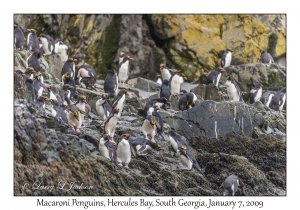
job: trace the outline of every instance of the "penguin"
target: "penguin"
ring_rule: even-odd
[[[119,166],[123,166],[122,163],[124,163],[124,167],[128,169],[129,169],[128,164],[130,163],[131,159],[131,153],[130,144],[128,140],[128,139],[130,136],[130,134],[122,134],[121,139],[118,143],[116,147],[116,149],[117,161]]]
[[[141,130],[145,137],[145,139],[149,140],[148,135],[151,137],[150,141],[153,141],[151,142],[156,143],[154,137],[157,132],[157,128],[161,130],[162,130],[162,128],[161,126],[158,122],[156,117],[152,115],[147,115],[145,119],[141,128]]]
[[[81,119],[82,119],[80,111],[78,107],[74,105],[72,105],[68,112],[67,116],[68,118],[68,123],[72,129],[76,131],[76,132],[80,132],[81,127],[82,123]]]
[[[190,109],[195,106],[195,102],[197,99],[196,95],[192,92],[187,92],[183,94],[180,99],[178,103],[178,106],[179,110],[183,111],[189,109]]]
[[[108,94],[108,97],[116,97],[118,93],[118,76],[115,70],[113,69],[111,69],[108,73],[105,79],[104,84],[104,92]]]
[[[230,48],[228,48],[228,50],[227,48],[223,54],[221,62],[221,67],[224,68],[228,66],[230,66],[231,61],[232,57],[232,52],[234,51]]]
[[[120,90],[118,94],[114,99],[112,103],[112,107],[113,109],[118,108],[119,110],[118,117],[120,118],[122,112],[125,104],[126,96],[126,95],[129,96],[129,95],[126,89],[121,89],[123,90]]]
[[[166,80],[163,80],[162,85],[160,87],[160,97],[165,97],[169,102],[171,93],[170,91],[169,84],[168,80],[164,79]]]
[[[70,58],[69,58],[64,64],[62,68],[61,75],[62,76],[67,73],[70,73],[71,76],[74,81],[75,81],[75,63],[77,60],[78,59]],[[63,82],[63,77],[62,80]]]
[[[111,161],[116,165],[119,170],[120,168],[120,167],[117,163],[117,157],[116,148],[112,143],[110,140],[111,138],[112,137],[107,134],[104,134],[102,138],[100,139],[99,144],[99,153],[103,156],[110,160]]]
[[[59,93],[60,96],[62,100],[63,106],[67,106],[71,105],[70,97],[71,93],[71,89],[75,88],[69,84],[65,84],[62,89]]]
[[[95,71],[93,67],[88,65],[89,64],[85,63],[84,64],[80,66],[78,65],[75,66],[79,68],[78,69],[76,72],[76,76],[75,79],[78,80],[80,79],[78,78],[91,78],[91,80],[93,83],[92,88],[96,82],[97,76]]]
[[[45,101],[47,101],[51,100],[44,95],[37,97],[37,99],[35,100],[33,104],[38,107],[38,108],[44,112],[45,112]]]
[[[255,85],[255,88],[250,90],[250,104],[252,104],[257,101],[259,101],[262,95],[262,85],[259,83]]]
[[[155,117],[156,119],[156,121],[159,126],[156,126],[156,131],[157,135],[161,136],[161,137],[165,142],[165,139],[162,133],[163,133],[163,120],[161,116],[158,111],[159,109],[160,111],[160,107],[157,105],[153,105],[153,107],[151,107],[148,111],[148,115],[151,115]]]
[[[126,83],[129,77],[130,73],[130,60],[132,60],[134,59],[129,56],[125,56],[119,64],[118,81],[121,83]]]
[[[207,77],[207,84],[213,83],[214,85],[218,87],[219,81],[221,77],[222,73],[226,72],[226,70],[221,67],[218,68],[213,70],[212,70]]]
[[[63,104],[62,98],[61,97],[55,86],[46,86],[46,87],[48,90],[49,94],[49,98],[52,100],[58,101],[57,102],[58,106],[62,106]]]
[[[45,85],[41,82],[41,72],[38,72],[34,74],[34,82],[33,84],[34,88],[36,97],[37,98],[43,95],[43,93],[44,93],[48,94],[48,90]]]
[[[68,45],[67,45],[60,41],[59,45],[58,46],[57,53],[59,56],[62,62],[66,62],[68,59],[72,51],[72,48]]]
[[[245,196],[245,191],[244,182],[239,178],[236,175],[232,174],[231,175],[227,177],[220,187],[221,188],[223,188],[223,196],[234,196],[234,195],[239,187],[242,191]]]
[[[62,43],[60,39],[56,39],[55,41],[54,39],[54,49],[53,54],[58,54],[59,52],[59,47],[61,43]]]
[[[165,79],[169,81],[173,73],[172,72],[168,67],[163,64],[160,64],[160,68],[161,74],[162,79],[165,80]]]
[[[83,95],[82,94],[74,105],[76,105],[79,109],[81,113],[81,121],[84,122],[84,114],[88,115],[86,113],[86,107],[87,101],[86,96]]]
[[[224,85],[225,86],[227,87],[227,92],[229,99],[229,101],[242,101],[241,92],[239,87],[235,81],[230,75]]]
[[[37,36],[36,31],[35,29],[27,29],[27,31],[29,31],[27,38],[27,50],[37,52],[39,52],[40,44]]]
[[[269,105],[271,101],[275,94],[275,92],[273,91],[267,91],[263,93],[261,98],[260,99],[261,102],[268,107],[269,107]]]
[[[200,172],[199,173],[203,175],[203,173],[199,165],[196,160],[195,156],[192,154],[190,150],[187,150],[187,147],[183,145],[181,145],[178,150],[179,156],[180,159],[182,164],[186,167],[181,170],[191,170],[193,168]]]
[[[178,134],[174,131],[171,130],[167,132],[167,134],[169,138],[170,143],[175,152],[177,153],[180,146],[183,145],[187,148],[185,149],[190,149],[190,147],[185,137]]]
[[[23,50],[23,48],[25,40],[24,32],[22,30],[19,26],[20,25],[14,24],[14,38],[15,48],[18,50]]]
[[[51,114],[52,116],[57,118],[61,120],[65,123],[68,124],[68,119],[66,114],[62,107],[60,106],[58,101],[54,99],[51,99],[50,97],[51,107]]]
[[[177,72],[173,74],[170,79],[169,82],[170,91],[172,95],[178,95],[181,91],[181,83],[185,82],[184,81],[184,77],[186,80],[186,78],[183,73]]]
[[[104,126],[104,133],[109,135],[111,137],[111,141],[113,144],[117,144],[116,143],[114,140],[115,129],[117,124],[119,120],[118,114],[119,112],[119,108],[114,108],[113,111],[113,115],[106,120]]]
[[[68,90],[70,90],[70,99],[73,99],[76,93],[76,85],[74,80],[69,72],[68,72],[66,73],[62,76],[62,85],[64,86],[66,84],[70,84],[68,85],[72,86],[72,88]]]
[[[167,98],[163,97],[159,98],[153,99],[148,102],[147,103],[144,108],[143,115],[143,117],[145,117],[149,114],[147,114],[148,110],[156,104],[157,105],[160,107],[161,107],[165,104],[171,105],[170,104],[170,103]]]
[[[33,103],[36,99],[36,97],[33,84],[34,83],[33,80],[34,79],[28,78],[25,79],[25,84],[28,90],[31,94],[32,99]]]
[[[162,77],[160,74],[156,74],[155,78],[152,80],[155,82],[161,85],[162,85],[163,82]],[[168,81],[168,80],[167,79],[167,81]]]
[[[35,71],[38,72],[40,71],[40,64],[39,59],[41,58],[42,54],[41,55],[40,51],[34,51],[32,54],[27,57],[26,62],[26,68],[30,67],[34,68]]]
[[[26,81],[28,79],[32,80],[32,83],[33,85],[34,75],[36,72],[34,69],[35,68],[29,67],[27,67],[26,71],[22,74],[23,80]]]
[[[265,64],[268,64],[275,63],[273,58],[268,52],[264,51],[261,53],[261,62]]]
[[[276,111],[277,111],[281,112],[283,108],[284,104],[286,100],[286,89],[285,87],[283,88],[279,91],[276,93],[272,99],[272,100],[269,105],[270,108]]]
[[[42,45],[43,53],[43,55],[53,55],[55,52],[55,44],[53,38],[51,36],[43,34],[40,34],[40,36],[38,38]]]
[[[131,141],[130,145],[131,149],[132,152],[135,157],[140,156],[147,156],[143,152],[147,151],[149,149],[153,149],[158,151],[160,150],[164,151],[165,149],[166,148],[162,148],[160,144],[154,143],[146,139],[142,138],[137,138],[132,141]]]
[[[108,94],[102,94],[102,97],[98,100],[96,102],[96,110],[98,114],[102,120],[106,120],[107,118],[111,116],[112,112],[112,108],[108,102],[107,100],[108,98]]]

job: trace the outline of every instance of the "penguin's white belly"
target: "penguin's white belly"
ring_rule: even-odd
[[[168,69],[165,69],[161,70],[161,75],[164,81],[165,79],[169,80],[171,76],[170,71]]]
[[[99,151],[101,155],[109,159],[110,159],[108,150],[106,146],[104,145],[104,141],[102,140],[100,140],[99,145]]]
[[[172,136],[169,136],[169,140],[173,149],[177,152],[178,148],[178,146],[176,142]]]
[[[38,95],[37,98],[41,96],[42,96],[42,95],[44,88],[42,87],[40,87],[38,91]]]
[[[162,80],[163,79],[159,78],[158,79],[156,82],[161,85],[162,85]]]
[[[52,93],[54,92],[50,91],[50,99],[57,100],[57,97]]]
[[[60,44],[58,51],[58,53],[62,61],[64,62],[68,60],[67,50],[67,46],[63,45],[62,47]]]
[[[30,37],[32,33],[30,32],[27,37],[27,46],[28,46],[30,41]],[[30,48],[30,50],[31,50],[31,49]]]
[[[28,56],[26,60],[26,68],[30,67],[29,66],[28,62],[30,58],[32,55],[32,54]]]
[[[116,126],[118,121],[118,117],[116,116],[112,116],[114,117],[110,118],[109,122],[107,122],[107,124],[105,126],[105,132],[111,136],[112,138],[114,135]]]
[[[230,66],[231,61],[232,57],[232,53],[230,52],[229,51],[226,55],[225,59],[225,63],[224,68],[228,66]]]
[[[105,102],[103,101],[101,99],[97,101],[96,104],[96,110],[98,114],[101,118],[103,120],[105,120],[106,119],[104,111],[102,104]]]
[[[131,160],[131,155],[130,146],[128,142],[128,141],[123,139],[121,142],[119,142],[116,152],[117,156],[117,160],[118,162],[129,163]]]
[[[119,71],[118,78],[120,82],[125,82],[128,78],[128,65],[127,67],[125,62],[120,68]]]
[[[188,168],[188,170],[191,170],[193,164],[192,163],[190,160],[190,159],[183,155],[181,155],[179,156],[181,161],[184,166]]]
[[[139,153],[144,152],[151,148],[150,146],[146,145],[146,147],[141,151],[138,150],[142,147],[141,145],[137,145],[136,148],[137,152]]]
[[[116,107],[120,109],[119,110],[118,117],[120,118],[122,111],[124,107],[126,97],[124,93],[122,97],[119,101],[118,100]]]
[[[285,103],[286,98],[286,94],[284,94],[282,101],[283,99],[283,102],[279,107],[280,112],[282,110]]]
[[[254,98],[254,102],[258,101],[258,99],[259,101],[262,95],[262,89],[259,89],[255,97]]]
[[[56,113],[57,113],[52,107],[51,115],[54,117],[56,117]]]
[[[80,77],[90,77],[89,74],[89,73],[86,69],[82,68],[81,67],[78,71],[77,78]]]
[[[275,94],[270,94],[267,100],[268,100],[266,104],[267,107],[269,107],[269,105],[274,95]]]
[[[230,83],[231,82],[226,82],[227,84],[227,92],[229,99],[229,101],[239,101],[240,98],[236,88],[235,88],[234,84]]]
[[[46,38],[40,37],[41,43],[44,51],[44,55],[50,55],[51,53],[48,48],[48,42]]]
[[[171,94],[179,94],[181,85],[180,80],[179,78],[175,78],[175,76],[174,76],[171,82],[171,88],[170,90]]]
[[[142,126],[142,130],[143,134],[150,135],[153,137],[154,137],[155,133],[155,125],[153,129],[148,120],[145,120]]]
[[[219,73],[216,79],[216,81],[214,81],[214,83],[217,87],[219,82],[219,81],[221,77],[221,73]]]

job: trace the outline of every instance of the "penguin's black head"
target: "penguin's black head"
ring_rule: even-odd
[[[109,141],[111,137],[110,136],[109,134],[103,134],[103,136],[104,140]]]
[[[35,71],[33,67],[28,67],[26,70],[31,73],[35,73]]]
[[[154,104],[153,107],[155,111],[160,110],[160,106],[159,106],[156,104]]]
[[[160,64],[160,70],[162,70],[165,66],[165,64]]]
[[[165,81],[164,79],[162,84],[167,85],[169,84],[169,82],[166,78]]]
[[[66,89],[70,89],[75,88],[69,84],[64,84],[63,88]]]
[[[113,111],[114,114],[118,114],[119,112],[119,108],[114,108]]]
[[[38,80],[40,78],[41,74],[41,72],[38,72],[34,74],[34,78],[35,76]]]
[[[19,28],[19,25],[18,24],[14,24],[14,28]]]
[[[124,95],[125,93],[128,97],[129,96],[128,91],[125,89],[123,89]]]
[[[70,58],[66,61],[71,62],[76,62],[77,60],[78,59]]]
[[[104,93],[102,95],[102,99],[107,99],[108,98],[108,94]]]
[[[76,119],[79,121],[79,112],[75,111],[74,110],[73,115],[75,118]]]
[[[122,51],[120,54],[120,57],[124,57],[125,55],[124,51],[123,53]]]
[[[229,48],[226,50],[232,52],[234,51],[230,48]]]
[[[29,31],[30,31],[35,34],[36,34],[36,30],[34,29],[29,29]]]
[[[82,103],[86,103],[87,105],[87,101],[86,96],[82,95],[79,97],[79,99]]]
[[[161,145],[157,143],[154,143],[154,145],[156,148],[156,150],[160,150],[164,151],[166,149],[162,147],[161,146]]]
[[[222,73],[227,71],[221,67],[218,67],[217,70]]]
[[[177,149],[184,154],[186,154],[186,146],[184,145],[182,145]]]
[[[255,86],[255,88],[259,88],[258,89],[262,87],[262,84],[261,83],[257,83]]]
[[[70,79],[71,78],[71,74],[68,72],[63,75],[64,77],[64,79]]]

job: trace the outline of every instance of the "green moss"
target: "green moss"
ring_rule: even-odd
[[[280,80],[278,73],[274,72],[273,72],[269,74],[268,77],[268,84],[270,85],[274,84],[272,85],[281,85],[285,86],[286,84],[286,83]]]
[[[112,69],[117,69],[117,65],[112,61],[115,59],[117,51],[118,51],[118,45],[120,37],[120,33],[121,15],[114,15],[112,20],[110,24],[108,25],[103,34],[103,36],[100,42],[100,51],[101,61],[97,64],[99,71],[100,78],[104,79],[106,74],[107,74],[108,70]]]

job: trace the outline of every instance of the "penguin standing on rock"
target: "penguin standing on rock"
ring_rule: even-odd
[[[268,52],[264,51],[263,51],[261,55],[261,62],[265,64],[269,64],[274,63],[274,59],[273,58]]]
[[[271,101],[275,94],[275,92],[273,91],[267,91],[263,93],[261,98],[260,101],[265,105],[266,105],[268,108]]]
[[[108,102],[107,100],[108,98],[108,94],[102,94],[102,97],[98,100],[96,102],[96,110],[98,114],[102,120],[106,120],[107,118],[111,116],[112,112],[112,108]]]
[[[250,104],[252,104],[257,101],[259,101],[262,96],[262,86],[259,82],[258,84],[256,84],[254,89],[251,89],[250,94]]]
[[[149,109],[155,105],[159,105],[157,106],[161,107],[165,104],[171,105],[170,104],[170,103],[167,98],[163,97],[159,98],[153,99],[148,102],[147,103],[144,108],[143,115],[143,117],[146,117],[148,114]]]
[[[148,115],[151,115],[155,117],[156,119],[156,123],[157,121],[158,126],[156,126],[156,132],[158,136],[159,134],[164,141],[165,141],[165,139],[162,133],[163,133],[163,120],[161,116],[158,111],[159,109],[160,111],[160,107],[157,105],[155,105],[148,110]]]
[[[155,82],[161,85],[162,85],[163,82],[162,77],[160,74],[156,74],[155,78],[152,80]],[[168,81],[168,80],[167,79],[167,81]]]
[[[181,170],[191,170],[193,168],[200,172],[203,176],[203,173],[197,161],[196,160],[195,156],[192,154],[190,150],[187,150],[186,146],[182,145],[181,144],[178,151],[181,162],[181,163],[186,167]]]
[[[183,73],[177,72],[173,74],[170,79],[169,82],[170,91],[172,95],[178,95],[181,91],[181,83],[183,83],[185,78],[186,79],[187,79]]]
[[[35,94],[37,98],[43,95],[43,93],[49,94],[48,93],[48,91],[46,87],[41,81],[41,72],[38,72],[34,74],[34,82],[33,87],[34,85]]]
[[[207,77],[207,84],[213,83],[214,85],[218,87],[219,81],[221,77],[222,73],[226,72],[226,70],[221,67],[220,66],[219,68],[212,70],[208,76]]]
[[[69,72],[65,73],[62,77],[62,85],[65,86],[63,85],[68,84],[73,88],[69,89],[70,91],[70,99],[73,99],[76,94],[76,85],[74,80]]]
[[[43,111],[44,113],[45,111],[45,101],[49,101],[50,99],[46,97],[48,96],[43,95],[38,97],[37,98],[36,100],[33,104]]]
[[[142,138],[137,138],[132,141],[131,140],[130,147],[131,145],[131,150],[135,157],[140,156],[146,156],[146,154],[142,153],[149,149],[153,149],[158,151],[162,150],[163,151],[166,149],[162,148],[160,144],[154,143],[146,139]]]
[[[241,179],[236,176],[237,175],[231,174],[233,175],[228,176],[225,180],[220,187],[221,188],[223,188],[223,196],[234,196],[238,188],[242,188],[241,189],[244,195],[245,194],[245,190],[244,183]]]
[[[27,31],[29,31],[27,38],[27,50],[31,51],[35,51],[39,52],[40,48],[40,43],[37,36],[36,31],[35,29],[27,29]]]
[[[151,140],[153,143],[157,143],[156,142],[154,138],[154,137],[157,132],[157,128],[161,130],[162,130],[162,128],[160,124],[157,121],[156,117],[152,115],[147,115],[145,119],[141,128],[141,130],[145,137],[145,139],[149,140],[148,136],[148,134],[151,138],[150,142]]]
[[[68,115],[68,122],[71,128],[77,132],[80,132],[81,127],[82,123],[82,122],[81,118],[82,119],[80,111],[78,107],[74,105],[72,105],[71,108],[70,107],[67,117]]]
[[[116,150],[117,160],[119,166],[123,166],[122,164],[123,162],[125,166],[124,167],[128,169],[129,169],[128,164],[130,163],[131,159],[131,153],[130,144],[128,140],[128,139],[130,136],[130,134],[122,134],[121,139],[118,143],[117,146]]]
[[[104,134],[102,138],[100,139],[99,144],[99,153],[103,156],[109,159],[120,169],[120,167],[117,163],[117,159],[116,148],[112,142],[110,140],[111,138],[112,137],[107,134]]]
[[[224,68],[230,66],[231,61],[232,57],[232,52],[234,51],[230,48],[227,48],[222,57],[221,64],[222,68]]]
[[[53,55],[55,52],[55,44],[53,38],[51,36],[43,34],[39,34],[41,35],[38,37],[42,45],[43,53],[44,51],[43,55]]]
[[[71,93],[71,91],[74,87],[69,84],[65,84],[59,94],[62,100],[63,106],[67,106],[71,105],[70,97]]]
[[[167,98],[168,102],[170,99],[171,93],[170,91],[169,84],[168,80],[164,80],[161,86],[160,87],[160,97],[164,97]]]
[[[286,89],[285,87],[283,88],[275,94],[269,106],[272,109],[276,111],[277,111],[281,112],[283,108],[284,104],[286,100]]]
[[[56,103],[60,106],[64,105],[63,104],[62,98],[61,97],[55,86],[46,86],[46,87],[48,90],[50,96],[48,97],[52,100],[54,100],[58,102]]]
[[[71,76],[74,81],[75,81],[75,63],[77,60],[78,59],[69,58],[64,64],[62,68],[61,75],[62,76],[67,73],[70,73]],[[63,77],[62,80],[63,82]]]
[[[129,77],[130,73],[130,60],[132,60],[134,59],[129,57],[131,56],[127,56],[122,59],[121,63],[119,63],[118,82],[119,81],[121,83],[126,83]]]
[[[170,143],[171,143],[171,145],[175,152],[177,153],[178,150],[181,145],[183,145],[188,149],[189,149],[189,145],[185,137],[178,134],[174,131],[170,130],[172,131],[165,132],[168,134]]]
[[[24,34],[22,30],[19,26],[20,25],[14,24],[14,41],[16,49],[23,50],[24,43],[26,39],[25,38]]]
[[[84,114],[82,113],[86,113],[86,107],[87,101],[85,96],[83,95],[81,95],[78,100],[75,104],[79,109],[81,113],[81,121],[84,122]]]
[[[118,114],[119,112],[119,108],[114,108],[113,111],[113,116],[109,117],[105,122],[104,127],[104,133],[109,135],[111,137],[111,141],[113,144],[117,144],[116,143],[114,140],[115,129],[117,124],[119,120]]]
[[[161,76],[163,80],[167,80],[169,81],[173,73],[167,66],[164,65],[166,64],[160,64],[160,66]]]
[[[62,107],[60,106],[58,101],[54,99],[50,99],[51,105],[52,106],[51,109],[51,114],[52,116],[57,118],[61,120],[65,123],[68,124],[68,119],[66,114]]]
[[[29,67],[35,68],[33,69],[37,72],[41,71],[40,70],[40,64],[39,60],[42,56],[43,55],[39,52],[41,51],[34,51],[31,55],[27,57],[26,62],[26,68]]]
[[[118,76],[115,70],[111,69],[113,70],[110,70],[105,79],[104,84],[104,92],[108,94],[108,97],[116,97],[118,93]]]
[[[129,95],[126,89],[121,89],[123,90],[120,90],[118,94],[114,99],[112,103],[112,107],[113,109],[118,108],[119,110],[118,117],[120,118],[122,112],[125,104],[126,96],[126,95],[129,96]]]
[[[25,80],[25,84],[29,92],[31,93],[33,103],[36,99],[36,97],[34,88],[34,84],[33,79],[30,78],[26,78]]]
[[[23,80],[26,81],[27,79],[31,79],[33,82],[34,78],[34,74],[37,72],[33,69],[35,68],[29,67],[27,67],[26,71],[22,74]]]
[[[230,75],[224,85],[225,86],[226,86],[227,90],[228,98],[229,96],[229,101],[242,101],[241,92],[239,87],[235,81]]]
[[[60,44],[58,46],[57,53],[59,56],[62,62],[66,62],[68,59],[72,51],[72,48],[68,45],[67,45],[60,41]]]
[[[197,99],[196,95],[194,93],[190,92],[187,92],[183,94],[180,99],[178,103],[179,110],[183,111],[191,108],[195,106],[195,102]]]

